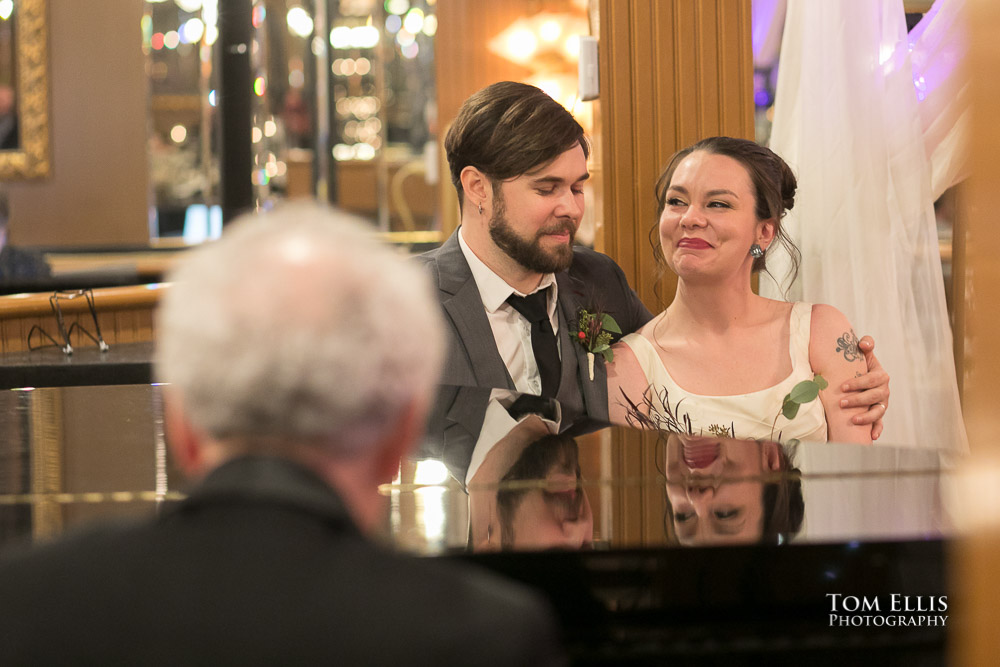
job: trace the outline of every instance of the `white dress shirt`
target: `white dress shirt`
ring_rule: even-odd
[[[464,240],[463,230],[459,229],[459,244],[474,277],[492,330],[498,351],[518,391],[522,393],[541,395],[541,381],[531,344],[531,324],[505,301],[510,295],[529,296],[516,290],[478,258]],[[558,335],[559,325],[556,309],[558,288],[554,274],[545,274],[533,293],[551,286],[547,300],[547,309],[553,331]]]
[[[513,404],[518,396],[510,390],[492,389],[481,430],[476,442],[467,472],[465,482],[467,487],[490,451],[519,424],[532,415],[525,415],[515,420],[508,411],[509,407]],[[556,412],[554,421],[538,416],[550,434],[556,434],[560,431],[561,417],[561,407],[558,402],[553,402]]]

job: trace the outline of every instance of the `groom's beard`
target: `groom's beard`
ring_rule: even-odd
[[[524,239],[513,229],[506,217],[506,209],[504,197],[498,191],[493,197],[493,215],[489,222],[489,233],[495,244],[507,255],[527,270],[538,273],[544,274],[561,272],[569,268],[573,259],[572,243],[575,237],[576,227],[571,220],[561,219],[551,225],[538,230],[533,239]],[[543,236],[565,231],[569,234],[569,243],[548,249],[543,248],[539,241]]]

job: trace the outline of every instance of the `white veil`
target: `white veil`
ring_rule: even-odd
[[[784,221],[803,254],[798,281],[787,286],[788,257],[774,247],[767,264],[782,286],[762,276],[761,294],[833,305],[846,314],[858,335],[873,335],[878,357],[891,376],[891,404],[881,442],[967,451],[968,445],[960,410],[933,205],[935,197],[962,174],[961,133],[966,106],[955,64],[962,58],[960,22],[955,18],[963,0],[940,0],[912,35],[907,35],[902,0],[788,0],[770,146],[790,164],[800,183],[795,206]]]

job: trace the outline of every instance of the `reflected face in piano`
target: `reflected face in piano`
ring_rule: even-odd
[[[577,444],[571,437],[551,435],[542,438],[528,446],[502,481],[512,486],[497,492],[497,509],[501,548],[517,550],[577,549],[591,548],[593,541],[593,517],[589,499],[580,484],[581,480]]]
[[[532,490],[525,494],[515,509],[511,521],[511,542],[503,547],[516,550],[581,549],[593,548],[593,517],[588,497],[578,485],[577,477],[560,472],[547,477],[549,483],[545,489]]]
[[[697,545],[756,542],[762,538],[764,518],[764,476],[780,468],[777,443],[685,436],[674,436],[668,441],[666,459],[666,490],[672,526],[681,545]]]

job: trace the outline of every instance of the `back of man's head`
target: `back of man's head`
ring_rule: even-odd
[[[443,337],[438,306],[422,268],[380,242],[348,215],[314,204],[289,204],[256,216],[246,216],[227,228],[221,240],[192,252],[170,275],[171,286],[158,313],[156,373],[179,401],[186,420],[215,441],[236,443],[251,450],[276,443],[317,444],[334,456],[354,456],[386,434],[409,408],[424,404],[438,377],[443,356]]]
[[[582,127],[564,107],[539,88],[523,83],[505,81],[492,84],[474,94],[464,102],[446,135],[445,146],[452,181],[458,192],[460,203],[465,202],[460,178],[462,170],[469,166],[475,167],[496,182],[522,175],[544,165],[578,144],[583,148],[585,156],[589,155],[589,146]]]

